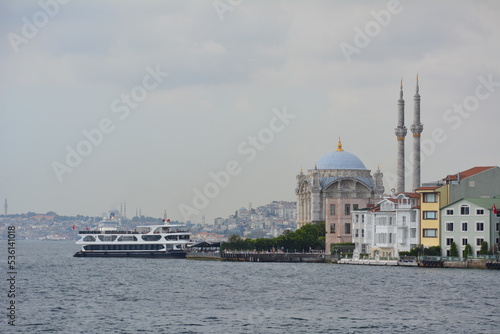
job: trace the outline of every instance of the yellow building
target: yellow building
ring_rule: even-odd
[[[446,185],[444,186],[438,186],[420,187],[415,191],[420,194],[420,244],[424,245],[424,247],[440,246],[440,208],[442,204],[442,192],[447,190]]]
[[[458,173],[446,176],[441,182],[430,186],[426,186],[416,189],[416,192],[420,194],[420,243],[425,247],[440,246],[440,230],[441,226],[440,221],[440,209],[455,201],[465,197],[476,198],[491,198],[500,194],[500,168],[495,166],[478,166]]]

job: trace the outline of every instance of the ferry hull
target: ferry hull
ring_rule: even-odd
[[[122,252],[124,251],[118,252],[109,251],[103,252],[95,252],[97,251],[87,252],[79,251],[74,254],[74,257],[103,257],[112,258],[121,257],[148,258],[159,258],[182,259],[186,257],[186,251],[157,252]]]

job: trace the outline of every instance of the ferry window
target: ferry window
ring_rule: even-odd
[[[117,237],[116,235],[99,235],[98,237],[100,241],[115,241]]]
[[[137,241],[137,238],[133,235],[123,235],[125,236],[120,236],[118,239],[119,242],[124,242]]]
[[[161,239],[161,235],[142,235],[141,238],[145,241],[157,241]]]
[[[83,240],[84,241],[95,241],[95,237],[93,236],[87,235],[89,236],[85,236]]]

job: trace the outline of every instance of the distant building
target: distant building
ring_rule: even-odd
[[[401,193],[384,199],[378,203],[374,208],[367,208],[353,211],[352,217],[353,233],[353,242],[355,245],[355,251],[359,254],[368,254],[373,258],[377,258],[381,257],[385,258],[398,257],[400,251],[408,251],[419,244],[419,236],[418,232],[419,220],[419,211],[418,204],[420,195],[413,193]]]
[[[488,242],[488,248],[500,243],[499,237],[500,225],[500,214],[494,212],[494,207],[500,208],[500,198],[465,198],[454,202],[442,208],[441,211],[442,231],[441,236],[441,248],[443,256],[450,256],[450,250],[452,242],[455,242],[458,249],[459,257],[463,259],[463,251],[468,243],[471,247],[473,256],[477,256],[483,241]]]
[[[442,217],[440,210],[444,207],[463,198],[492,198],[500,194],[500,168],[495,166],[479,166],[454,174],[446,176],[440,183],[425,185],[415,191],[421,195],[421,211],[420,238],[421,242],[425,247],[436,246],[445,246],[440,242],[443,240],[441,235]]]
[[[384,191],[382,175],[379,169],[372,175],[359,158],[353,154],[343,150],[340,138],[337,150],[326,155],[319,160],[314,168],[308,170],[306,175],[301,171],[297,176],[296,194],[297,198],[297,229],[309,223],[325,222],[326,234],[326,250],[330,251],[330,243],[341,243],[352,242],[351,215],[352,210],[365,207],[376,200],[381,198]]]

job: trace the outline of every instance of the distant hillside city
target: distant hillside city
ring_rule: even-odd
[[[199,241],[218,242],[227,240],[228,236],[233,235],[251,238],[269,238],[279,236],[286,230],[296,230],[296,202],[274,201],[273,202],[256,208],[240,208],[227,218],[217,217],[212,224],[184,222],[190,229],[193,234],[193,241]],[[130,219],[126,217],[123,207],[97,217],[80,215],[74,216],[61,216],[54,212],[49,212],[42,214],[31,212],[23,214],[8,214],[0,215],[1,226],[0,227],[0,236],[5,239],[6,233],[6,226],[16,224],[19,239],[44,240],[77,240],[78,230],[93,229],[105,218],[114,217],[124,229],[133,229],[138,225],[159,224],[163,219],[144,216],[140,214],[140,210],[136,211],[136,216]],[[8,206],[6,199],[5,204],[5,212]],[[171,221],[171,223],[182,223],[177,221]]]

